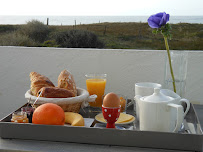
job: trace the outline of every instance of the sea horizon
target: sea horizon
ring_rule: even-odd
[[[17,16],[4,15],[0,16],[0,25],[12,25],[25,24],[29,21],[34,20],[38,20],[44,23],[45,24],[47,24],[47,18],[49,21],[49,25],[68,25],[91,24],[97,23],[112,22],[135,22],[146,23],[149,16]],[[170,16],[169,24],[170,23],[174,24],[181,23],[192,23],[203,24],[203,16]]]

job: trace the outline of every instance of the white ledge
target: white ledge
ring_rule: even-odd
[[[17,106],[23,105],[26,101],[24,97],[25,92],[29,89],[30,86],[29,73],[33,71],[39,72],[41,74],[45,75],[51,79],[56,86],[58,76],[62,70],[67,69],[74,75],[77,87],[86,88],[85,79],[85,74],[90,73],[107,73],[107,78],[106,93],[113,92],[126,95],[129,98],[133,99],[134,95],[134,84],[138,82],[155,82],[163,84],[164,74],[164,66],[166,54],[166,50],[142,50],[120,49],[93,49],[71,48],[54,48],[32,47],[0,47],[0,96],[1,106],[0,110],[1,114],[7,112]],[[188,67],[186,87],[186,98],[196,104],[203,104],[203,95],[202,91],[203,85],[203,73],[202,69],[203,65],[203,51],[194,51],[188,51],[189,55],[188,60]],[[3,108],[4,106],[10,104],[9,109]]]

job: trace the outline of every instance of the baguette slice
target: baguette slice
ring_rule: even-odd
[[[67,70],[63,70],[58,77],[58,86],[59,88],[63,88],[68,90],[72,92],[74,95],[75,96],[77,96],[77,91],[75,81],[72,74],[68,71]]]

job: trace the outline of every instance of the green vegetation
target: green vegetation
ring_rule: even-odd
[[[27,35],[24,35],[18,32],[14,31],[15,32],[4,33],[2,34],[1,32],[0,37],[0,45],[5,46],[37,46],[37,44],[34,40],[30,39]]]
[[[98,39],[97,35],[91,32],[83,30],[66,30],[68,31],[59,32],[55,33],[54,38],[56,42],[57,45],[58,43],[60,47],[73,48],[103,48],[104,46],[104,44],[100,41]]]
[[[164,40],[161,35],[154,35],[151,28],[149,27],[147,23],[108,23],[88,24],[73,26],[48,26],[38,21],[34,20],[29,22],[25,25],[0,25],[0,45],[21,46],[28,46],[51,47],[62,47],[99,48],[122,49],[148,49],[165,50]],[[178,24],[171,24],[172,28],[172,38],[173,39],[169,40],[170,50],[203,50],[203,24],[196,24],[180,23]]]
[[[45,41],[48,37],[50,31],[48,26],[44,25],[43,23],[36,20],[32,20],[34,21],[29,21],[26,25],[22,25],[22,26],[19,30],[19,32],[23,34],[24,35],[26,35],[31,39],[37,42],[41,43]]]

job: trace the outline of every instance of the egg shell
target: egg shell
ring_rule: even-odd
[[[118,97],[119,96],[112,92],[110,93],[109,93],[104,97],[103,102],[103,106],[106,107],[119,107],[120,105],[120,98]]]

